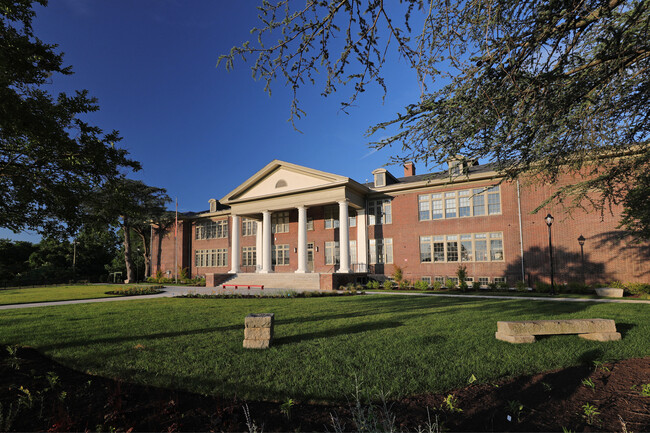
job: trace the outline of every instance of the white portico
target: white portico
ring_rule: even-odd
[[[232,217],[232,236],[231,273],[240,273],[240,229],[242,218],[257,220],[256,256],[257,272],[264,273],[274,272],[272,259],[275,245],[279,242],[286,244],[297,259],[290,267],[277,267],[276,272],[309,273],[308,259],[315,254],[323,253],[322,239],[310,239],[314,232],[307,228],[315,222],[308,217],[311,208],[314,212],[328,206],[330,213],[337,209],[338,228],[331,232],[338,242],[340,262],[336,273],[351,273],[350,252],[350,210],[356,212],[356,254],[352,259],[357,263],[356,271],[363,272],[367,269],[368,233],[365,212],[365,195],[369,192],[368,188],[349,178],[280,161],[274,160],[222,199],[221,203],[229,206]],[[288,214],[292,216],[290,231]]]

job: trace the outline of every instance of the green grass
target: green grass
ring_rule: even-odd
[[[116,285],[72,285],[68,286],[49,286],[0,290],[0,305],[7,305],[40,302],[48,302],[57,301],[102,298],[119,296],[121,295],[110,295],[105,292],[123,288],[126,286]]]
[[[526,298],[530,297],[553,298],[568,298],[591,299],[622,299],[634,301],[637,300],[646,300],[650,299],[650,295],[640,295],[636,297],[625,296],[624,298],[602,297],[595,294],[581,293],[560,293],[553,295],[549,293],[544,293],[528,291],[492,290],[469,290],[465,292],[458,290],[419,290],[411,289],[405,290],[397,289],[387,290],[382,288],[376,289],[367,289],[363,289],[370,292],[401,293],[419,293],[443,295],[447,294],[452,295],[467,296],[471,295],[488,296],[519,297]]]
[[[586,363],[650,355],[650,317],[647,304],[562,303],[518,299],[488,300],[482,299],[372,295],[353,297],[288,299],[179,299],[160,298],[143,301],[60,306],[0,312],[0,344],[31,346],[56,360],[81,371],[169,388],[183,389],[206,394],[270,400],[344,400],[350,396],[357,380],[374,395],[381,390],[393,397],[429,392],[442,392],[465,385],[473,374],[482,383],[500,378]],[[623,336],[623,341],[605,343],[584,340],[572,335],[541,338],[536,343],[516,345],[496,340],[494,334],[497,320],[549,319],[554,318],[613,318]],[[255,351],[242,349],[244,318],[248,313],[274,312],[276,316],[275,343],[269,350]]]

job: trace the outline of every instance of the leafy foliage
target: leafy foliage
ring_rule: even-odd
[[[31,0],[0,0],[0,226],[16,231],[35,229],[49,234],[66,232],[72,234],[83,221],[85,215],[79,212],[79,207],[95,188],[116,177],[121,168],[140,169],[140,164],[127,158],[127,151],[114,146],[120,139],[117,130],[106,133],[82,120],[81,116],[98,110],[97,101],[84,90],[78,91],[72,96],[61,93],[55,98],[44,89],[53,74],[71,75],[71,68],[63,65],[63,55],[55,51],[56,45],[46,44],[35,36],[32,26],[33,13]],[[48,4],[45,0],[35,0],[42,5]]]
[[[421,86],[421,97],[393,119],[370,128],[370,134],[396,126],[397,133],[371,144],[378,148],[395,145],[403,150],[393,161],[418,160],[435,166],[457,156],[494,160],[497,169],[511,179],[527,172],[531,179],[553,182],[568,169],[579,174],[573,182],[561,186],[549,200],[571,200],[573,205],[592,204],[602,209],[608,204],[620,202],[627,194],[627,186],[647,171],[650,160],[650,117],[647,109],[650,99],[650,3],[643,0],[573,0],[524,2],[513,0],[427,2],[423,0],[402,0],[390,3],[367,0],[310,0],[301,4],[285,1],[265,2],[259,7],[262,26],[251,30],[258,40],[245,43],[220,58],[231,69],[236,59],[257,56],[252,68],[254,78],[264,80],[268,92],[272,82],[282,75],[293,91],[292,117],[301,115],[296,91],[306,83],[315,84],[319,75],[324,77],[323,94],[328,95],[347,83],[354,88],[346,107],[373,82],[387,90],[381,71],[393,49],[408,62]]]

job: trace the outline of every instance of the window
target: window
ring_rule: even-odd
[[[448,278],[447,276],[447,280],[451,280],[454,284],[456,286],[458,286],[458,278],[454,276],[449,276]]]
[[[420,259],[422,263],[432,263],[432,253],[431,236],[425,236],[420,238]]]
[[[325,242],[325,264],[329,265],[340,264],[340,257],[339,242],[331,241],[329,242]]]
[[[492,187],[487,190],[488,200],[488,215],[498,214],[501,212],[500,207],[500,196],[499,185]]]
[[[349,223],[349,227],[356,227],[357,218],[357,214],[356,210],[352,209],[349,209],[349,219],[348,217]]]
[[[368,202],[368,225],[385,224],[392,224],[392,220],[391,199],[385,199],[383,200],[373,200]]]
[[[314,230],[314,224],[313,217],[309,216],[307,218],[307,230]]]
[[[495,283],[500,284],[498,283],[505,284],[507,282],[505,277],[495,277],[494,280]]]
[[[228,266],[227,249],[203,249],[201,250],[195,250],[195,267],[224,267]]]
[[[503,260],[503,242],[501,238],[503,234],[499,233],[490,233],[490,261],[499,261]]]
[[[325,229],[329,229],[338,228],[340,224],[339,223],[339,211],[337,206],[326,206],[324,212],[324,221]]]
[[[457,240],[458,236],[455,235],[451,236],[447,236],[447,262],[456,262],[459,260],[458,253],[458,244]]]
[[[503,246],[503,235],[500,231],[493,233],[485,233],[439,236],[420,236],[420,257],[421,263],[444,262],[469,262],[504,261]]]
[[[430,285],[432,281],[430,276],[422,276],[421,279],[421,281],[423,281]]]
[[[285,233],[289,232],[289,214],[288,210],[283,212],[276,212],[271,215],[272,233]]]
[[[228,237],[228,220],[220,220],[218,221],[208,221],[202,222],[197,224],[195,228],[195,239],[199,240],[219,238],[224,238]]]
[[[487,287],[489,283],[489,278],[487,277],[480,277],[479,276],[478,281],[481,287]]]
[[[349,243],[350,263],[352,265],[357,264],[358,260],[357,255],[357,245],[356,240],[350,240]]]
[[[456,209],[456,194],[453,192],[449,193],[445,193],[445,218],[454,218],[457,216]]]
[[[272,264],[275,266],[289,265],[289,244],[283,245],[274,245],[272,252]]]
[[[372,264],[393,263],[393,246],[391,237],[386,239],[370,239],[369,242],[370,263]]]
[[[445,277],[441,276],[435,276],[434,279],[435,282],[439,282],[444,285],[445,281]]]
[[[255,236],[257,232],[257,221],[245,218],[243,218],[242,221],[242,236]]]
[[[432,194],[418,195],[418,212],[420,221],[433,220],[444,218],[451,218],[501,214],[500,201],[500,187],[498,185],[488,188],[481,188]]]
[[[382,187],[386,185],[386,180],[385,173],[376,173],[374,176],[374,181],[375,187]]]
[[[242,266],[256,266],[256,247],[254,246],[251,246],[247,247],[242,247],[242,257],[241,262]]]

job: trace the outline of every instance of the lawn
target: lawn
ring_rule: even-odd
[[[0,312],[0,344],[31,346],[58,361],[84,372],[169,388],[183,389],[205,394],[272,400],[344,400],[350,396],[357,382],[372,393],[383,391],[393,397],[429,392],[441,392],[465,385],[472,374],[481,382],[490,382],[500,378],[604,360],[649,356],[650,316],[648,306],[639,304],[564,303],[513,299],[494,300],[458,298],[368,295],[352,297],[288,299],[177,299],[161,298],[144,301],[61,306]],[[584,340],[574,336],[554,336],[540,339],[535,344],[515,345],[495,340],[494,335],[497,320],[549,319],[554,318],[613,318],[623,336],[623,341],[603,343]],[[248,313],[274,312],[276,316],[274,347],[263,352],[242,349],[244,318]]]
[[[6,305],[39,302],[45,302],[87,299],[112,297],[117,296],[106,294],[106,292],[125,287],[120,285],[70,285],[68,286],[50,286],[27,288],[4,289],[0,291],[0,305]]]

